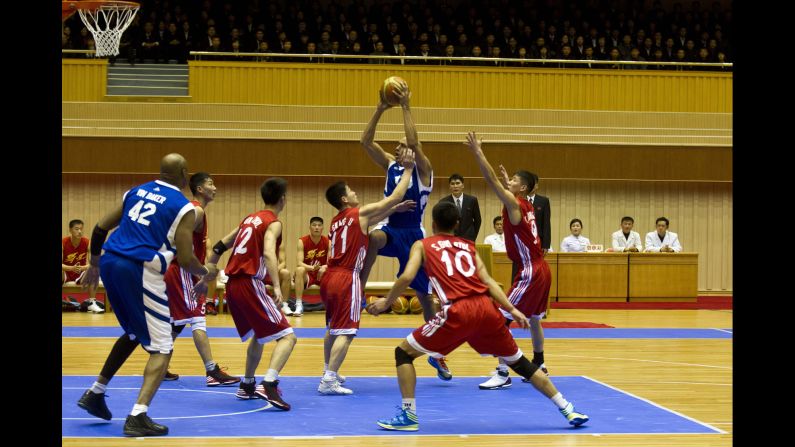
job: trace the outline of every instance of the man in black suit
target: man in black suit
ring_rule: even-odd
[[[535,182],[535,186],[530,194],[529,199],[533,205],[536,219],[536,224],[540,237],[544,256],[549,250],[551,242],[550,206],[549,198],[536,193],[539,186],[539,179],[537,175],[533,174]]]
[[[461,219],[458,226],[455,231],[455,235],[466,239],[475,242],[481,225],[481,215],[477,198],[474,196],[463,193],[464,185],[464,179],[460,174],[454,173],[449,178],[449,187],[452,194],[444,197],[439,202],[445,201],[454,203],[458,208],[461,215]]]

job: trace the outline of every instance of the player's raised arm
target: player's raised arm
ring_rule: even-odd
[[[390,291],[386,297],[378,299],[366,307],[366,310],[373,315],[377,315],[384,312],[391,307],[392,303],[402,294],[415,278],[419,269],[424,262],[424,250],[422,241],[418,240],[412,245],[408,261],[404,270],[400,277],[398,277]]]
[[[482,141],[477,138],[475,132],[468,132],[466,145],[474,156],[477,163],[486,181],[496,194],[500,200],[506,207],[511,217],[511,222],[515,224],[521,219],[518,201],[510,190],[502,186],[495,172],[482,151]],[[514,214],[516,214],[516,220],[514,220]]]
[[[411,149],[415,151],[415,155],[418,173],[420,179],[424,185],[430,185],[431,182],[432,168],[430,161],[423,151],[421,142],[419,140],[416,128],[410,109],[410,101],[411,93],[408,88],[407,84],[403,82],[400,88],[395,89],[395,94],[399,99],[403,114],[404,128],[406,139],[406,145]]]
[[[391,107],[386,101],[382,93],[379,93],[380,100],[374,113],[367,125],[361,137],[360,142],[371,159],[384,170],[387,170],[390,163],[395,159],[394,155],[387,152],[377,143],[374,140],[377,125],[384,111]]]
[[[369,218],[370,222],[378,222],[391,215],[395,213],[405,212],[409,211],[413,211],[416,207],[416,202],[413,200],[406,200],[386,210],[382,213]]]
[[[391,194],[378,202],[362,206],[359,211],[360,225],[363,228],[367,228],[371,222],[375,222],[375,217],[384,216],[387,211],[391,211],[395,206],[399,204],[406,193],[410,182],[415,164],[414,153],[411,149],[403,149],[399,155],[399,160],[404,169],[403,173],[400,180]]]

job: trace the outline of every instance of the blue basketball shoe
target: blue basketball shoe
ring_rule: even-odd
[[[437,375],[441,380],[448,381],[453,377],[448,368],[444,357],[438,359],[428,356],[428,363],[437,370]]]
[[[398,407],[400,411],[396,416],[390,419],[382,419],[377,421],[377,424],[381,427],[388,430],[411,431],[417,431],[419,427],[417,414],[409,410]]]
[[[562,415],[568,420],[570,425],[579,426],[583,424],[589,420],[588,416],[584,414],[576,412],[572,403],[570,401],[565,408],[559,410]]]

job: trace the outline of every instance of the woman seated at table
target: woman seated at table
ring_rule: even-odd
[[[592,244],[589,239],[581,235],[583,226],[581,219],[575,218],[570,221],[570,228],[571,234],[563,239],[561,243],[561,252],[586,252],[586,247]]]

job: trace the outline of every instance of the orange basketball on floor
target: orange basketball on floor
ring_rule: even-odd
[[[410,313],[413,314],[418,314],[423,313],[423,309],[421,304],[419,300],[416,296],[410,298],[409,305]]]
[[[377,296],[368,296],[366,299],[366,304],[369,305],[371,304],[376,300],[380,298]]]
[[[388,104],[394,106],[399,104],[399,99],[397,95],[395,95],[395,90],[399,88],[401,84],[405,82],[402,78],[396,76],[392,76],[384,80],[382,87],[382,92],[385,99]]]
[[[404,297],[400,295],[391,307],[393,312],[397,314],[404,314],[408,313],[409,309],[409,301]]]

